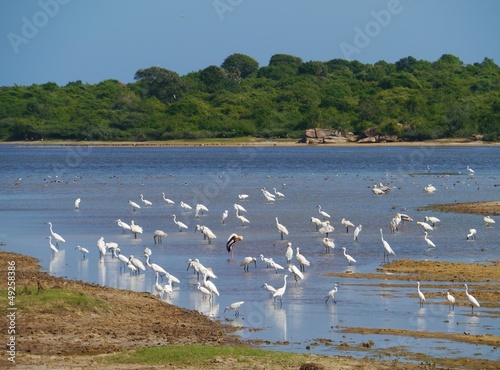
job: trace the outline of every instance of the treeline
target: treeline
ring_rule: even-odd
[[[430,62],[408,57],[391,64],[383,61],[372,64],[336,59],[325,62],[302,60],[295,56],[280,54],[272,56],[268,66],[261,66],[251,57],[241,54],[233,54],[225,59],[222,64],[180,76],[175,72],[156,66],[137,71],[133,83],[125,84],[115,80],[106,80],[96,84],[87,84],[77,81],[61,86],[51,82],[40,85],[0,87],[0,141],[51,139],[125,141],[244,137],[248,136],[266,138],[300,138],[307,128],[328,128],[359,134],[371,127],[377,127],[377,133],[384,135],[397,135],[404,140],[415,141],[444,138],[459,138],[482,135],[484,140],[495,141],[500,140],[500,68],[490,59],[486,58],[481,62],[466,65],[453,55],[445,54],[438,61]]]

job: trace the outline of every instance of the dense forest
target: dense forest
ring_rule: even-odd
[[[396,135],[404,140],[413,141],[446,138],[465,138],[481,134],[485,140],[496,141],[500,140],[500,68],[489,58],[474,64],[465,64],[453,55],[446,54],[434,62],[418,60],[410,56],[391,64],[383,61],[372,64],[336,59],[325,62],[303,60],[295,56],[280,54],[272,56],[267,66],[260,66],[256,60],[244,54],[234,54],[227,57],[220,66],[213,66],[182,76],[165,68],[151,67],[136,71],[133,83],[124,84],[116,80],[106,80],[94,85],[75,81],[60,87],[51,81],[41,85],[0,87],[0,141],[49,139],[127,141],[246,137],[299,139],[307,128],[329,128],[358,135],[372,126],[382,135]]]

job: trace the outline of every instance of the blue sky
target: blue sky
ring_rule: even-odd
[[[243,53],[257,60],[261,66],[267,65],[271,56],[280,53],[294,55],[306,61],[312,60],[325,61],[336,58],[372,63],[382,60],[393,63],[406,56],[432,61],[447,53],[458,56],[465,64],[480,62],[487,56],[500,65],[500,0],[374,0],[370,1],[352,0],[140,0],[0,0],[0,86],[41,84],[50,81],[62,85],[77,80],[93,84],[112,77],[125,83],[132,82],[136,70],[155,65],[174,71],[182,75],[214,65],[220,66],[226,57],[234,53]]]

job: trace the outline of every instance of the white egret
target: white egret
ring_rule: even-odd
[[[247,194],[239,194],[238,197],[240,200],[245,200],[249,198],[249,195]]]
[[[173,286],[173,283],[175,283],[179,284],[180,282],[180,280],[176,277],[173,275],[167,272],[166,277],[170,285]]]
[[[492,226],[490,225],[495,224],[495,220],[490,216],[485,216],[483,219],[487,227],[488,226]]]
[[[238,235],[235,233],[234,233],[229,236],[229,237],[226,244],[226,250],[232,254],[232,260],[234,257],[234,244],[238,242],[243,240],[243,236]]]
[[[284,268],[284,267],[277,263],[271,258],[269,258],[270,262],[270,267],[273,268],[274,268],[276,273],[279,271],[277,270],[283,270]]]
[[[288,235],[289,234],[287,229],[283,224],[279,223],[278,218],[279,217],[275,217],[276,225],[277,228],[280,233],[281,237],[281,240],[283,240],[284,234]]]
[[[239,316],[239,312],[238,310],[244,303],[244,301],[238,301],[240,302],[235,302],[231,304],[227,307],[225,307],[224,313],[229,310],[234,310],[235,312],[235,317],[237,317]]]
[[[272,260],[271,258],[265,258],[263,254],[259,254],[261,255],[259,256],[262,261],[266,263],[266,267],[269,268]]]
[[[292,244],[293,243],[289,242],[287,244],[287,248],[285,254],[286,260],[288,265],[289,264],[290,264],[293,257],[293,249],[291,248]]]
[[[142,234],[143,232],[143,228],[140,226],[136,224],[135,223],[133,219],[131,222],[130,228],[131,226],[131,231],[134,235],[134,238],[138,237],[137,236],[137,234]]]
[[[140,194],[141,201],[146,205],[144,206],[152,206],[152,202],[146,199],[144,199],[143,194]]]
[[[380,229],[381,239],[384,249],[384,261],[382,262],[385,262],[386,254],[387,256],[387,262],[389,262],[389,255],[392,254],[395,256],[395,252],[393,250],[390,246],[388,242],[384,240],[383,235],[382,229]]]
[[[154,244],[162,244],[162,239],[163,237],[167,237],[167,233],[165,231],[161,230],[155,230],[153,237],[154,241]]]
[[[282,299],[284,294],[286,290],[286,280],[288,276],[289,275],[284,275],[284,285],[280,288],[276,289],[276,290],[273,295],[273,298],[276,303],[277,298],[278,299],[280,300],[280,303],[282,303]]]
[[[318,231],[319,233],[324,234],[325,234],[327,238],[329,234],[330,233],[334,231],[334,227],[330,224],[330,221],[324,221],[326,222],[322,222],[322,226],[321,227]]]
[[[203,294],[203,298],[204,298],[208,297],[210,301],[212,298],[212,293],[208,289],[203,286],[202,286],[200,282],[198,282],[197,285],[196,284],[198,290]]]
[[[304,274],[294,265],[290,265],[288,269],[293,275],[295,280],[296,285],[298,281],[304,279]]]
[[[148,267],[149,267],[154,271],[157,276],[160,275],[161,279],[162,278],[168,274],[166,270],[157,264],[155,263],[150,263],[150,256],[149,254],[145,254],[146,259],[146,263]]]
[[[221,223],[224,224],[225,224],[225,220],[227,219],[228,215],[228,210],[224,210],[223,215],[222,213]]]
[[[305,272],[305,266],[310,266],[310,262],[308,261],[304,255],[300,254],[300,250],[298,246],[296,249],[296,259],[299,264],[300,271]]]
[[[162,195],[164,200],[168,205],[172,205],[176,203],[175,202],[168,198],[166,196],[164,192],[162,192]]]
[[[241,222],[243,227],[246,223],[250,223],[250,221],[245,217],[239,214],[239,210],[237,208],[236,212],[236,216]]]
[[[133,211],[136,211],[136,209],[140,209],[141,207],[140,205],[135,202],[134,202],[130,200],[128,202],[132,207]]]
[[[420,282],[417,282],[417,290],[419,298],[420,306],[421,307],[423,307],[423,305],[426,300],[424,295],[420,290]]]
[[[65,242],[65,239],[58,234],[53,231],[53,227],[51,222],[47,222],[48,226],[49,224],[49,229],[52,237],[55,241],[56,242],[56,246],[59,247],[59,242]]]
[[[238,204],[234,204],[233,206],[235,210],[242,212],[247,212],[245,208],[242,206]]]
[[[428,232],[426,232],[428,231],[424,232],[424,239],[427,244],[429,248],[435,248],[435,244],[428,238]]]
[[[123,266],[124,267],[128,265],[129,261],[129,259],[125,256],[121,254],[121,252],[120,248],[116,248],[114,252],[115,257],[116,257],[122,262]]]
[[[160,298],[161,298],[164,293],[164,289],[162,285],[158,283],[158,273],[156,273],[155,285],[154,286],[155,290],[158,294]]]
[[[208,276],[205,274],[203,275],[204,279],[204,286],[211,292],[212,298],[214,293],[215,294],[218,296],[220,295],[218,290],[215,285],[211,280],[208,280]]]
[[[466,236],[467,241],[468,240],[472,239],[476,239],[477,230],[472,228],[468,230],[470,231],[469,232]]]
[[[321,205],[319,205],[317,206],[319,214],[322,215],[324,221],[326,218],[330,218],[330,215],[324,211],[321,210]]]
[[[326,238],[326,237],[322,239],[323,246],[325,247],[325,253],[328,253],[335,248],[335,244],[333,239],[331,238]]]
[[[274,202],[275,200],[275,196],[272,194],[268,192],[264,189],[261,189],[265,198],[266,198],[267,202]]]
[[[126,230],[129,230],[130,232],[131,228],[129,224],[128,226],[128,224],[124,222],[119,219],[118,219],[114,222],[117,222],[117,224],[121,229],[122,227],[122,232]]]
[[[317,232],[322,225],[322,221],[318,218],[312,216],[311,219],[311,223],[315,225],[316,230]]]
[[[362,230],[362,226],[361,224],[359,225],[355,228],[353,237],[357,242],[359,234]]]
[[[269,296],[272,296],[276,291],[276,289],[272,286],[266,283],[264,283],[261,287],[266,289],[266,290],[269,294]]]
[[[49,240],[49,246],[53,253],[58,253],[59,250],[58,249],[53,243],[52,245],[52,238],[51,236],[47,236],[49,237],[45,238]]]
[[[425,231],[433,231],[434,229],[431,225],[425,222],[418,221],[417,224],[421,226],[424,230]]]
[[[381,189],[377,187],[377,184],[374,184],[372,188],[372,193],[376,195],[382,195],[387,193],[385,192]]]
[[[164,291],[164,295],[166,296],[167,299],[170,295],[171,298],[171,293],[173,292],[172,281],[170,280],[168,280],[166,284],[165,283],[163,287]]]
[[[436,217],[432,216],[425,216],[425,220],[426,222],[430,222],[433,227],[434,227],[436,223],[440,222],[440,219]]]
[[[173,216],[173,220],[175,224],[179,227],[179,231],[182,232],[183,229],[187,229],[188,227],[187,225],[180,221],[177,221],[175,213]]]
[[[74,202],[74,207],[75,209],[79,209],[80,203],[81,202],[81,198],[77,198]]]
[[[341,248],[343,249],[343,253],[346,259],[348,260],[350,266],[354,261],[355,264],[356,260],[353,257],[348,254],[346,254],[346,249],[345,247]]]
[[[342,218],[341,223],[343,225],[346,227],[346,233],[348,233],[349,227],[355,227],[355,226],[351,221],[347,220],[344,218]]]
[[[99,252],[101,258],[102,257],[106,254],[106,248],[103,235],[101,236],[99,240],[97,242],[97,248]]]
[[[429,193],[433,193],[437,190],[436,189],[432,184],[428,184],[428,185],[424,187],[425,192]]]
[[[137,258],[136,258],[132,255],[130,255],[129,259],[129,263],[130,263],[135,267],[137,268],[137,272],[140,273],[140,270],[145,271],[145,267],[143,263]]]
[[[470,303],[471,303],[472,313],[473,315],[473,310],[474,306],[478,307],[479,309],[480,305],[476,298],[470,294],[469,295],[468,288],[467,284],[464,284],[465,288],[466,295]]]
[[[136,267],[130,262],[128,262],[127,266],[131,275],[135,274],[138,270],[137,267]]]
[[[284,194],[276,190],[278,189],[274,188],[273,187],[274,193],[275,195],[281,198],[284,198],[285,196]]]
[[[205,205],[201,204],[196,204],[195,209],[195,218],[199,218],[200,214],[203,215],[205,211],[206,212],[209,212],[209,210]]]
[[[81,245],[76,245],[78,246],[74,248],[77,249],[82,253],[83,257],[84,259],[86,255],[87,254],[89,253],[89,250],[85,248],[80,246]]]
[[[470,168],[468,164],[466,170],[467,168],[467,170],[470,174],[474,174],[475,171],[471,168]]]
[[[118,249],[118,244],[115,242],[106,242],[105,244],[106,250],[111,252],[113,259],[114,257],[114,249],[115,251],[117,247]]]
[[[328,292],[328,293],[324,298],[326,299],[325,303],[328,303],[328,300],[331,298],[333,300],[334,304],[336,304],[335,297],[334,297],[338,289],[338,284],[334,284],[334,288]]]
[[[449,291],[447,291],[447,299],[449,303],[449,307],[450,309],[450,305],[454,311],[454,306],[456,301],[454,296],[451,295]]]
[[[240,266],[244,267],[244,271],[247,272],[249,272],[249,265],[252,263],[254,263],[256,269],[256,258],[254,257],[245,257],[241,263],[240,262]]]
[[[187,204],[182,201],[181,200],[180,205],[184,210],[184,211],[188,211],[192,210],[192,207],[191,206]]]

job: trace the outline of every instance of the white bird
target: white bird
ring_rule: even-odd
[[[358,237],[360,233],[362,230],[362,226],[361,224],[359,225],[355,228],[353,238],[354,236],[354,240],[358,240]]]
[[[417,290],[419,298],[420,303],[420,307],[423,307],[424,302],[426,301],[424,294],[420,291],[420,282],[417,282]]]
[[[256,258],[254,257],[245,257],[241,263],[240,262],[240,266],[244,267],[244,271],[247,272],[249,272],[249,265],[252,263],[254,263],[256,269]]]
[[[226,244],[226,249],[227,251],[232,253],[232,260],[234,257],[234,244],[238,242],[243,240],[243,236],[238,235],[235,233],[234,233],[229,236],[229,237]]]
[[[346,227],[346,233],[348,233],[348,231],[349,227],[353,227],[355,226],[351,221],[347,220],[344,218],[342,218],[341,223],[343,225]]]
[[[127,266],[129,262],[129,259],[125,256],[121,254],[121,252],[120,248],[116,248],[114,252],[115,257],[117,257],[122,263],[123,267]]]
[[[172,282],[173,281],[169,279],[166,284],[165,283],[163,287],[164,291],[164,295],[168,298],[170,295],[170,298],[173,291]]]
[[[304,278],[304,276],[302,272],[294,265],[290,265],[288,269],[293,275],[296,283],[297,285],[298,280],[303,280]]]
[[[143,228],[140,226],[136,224],[135,223],[133,219],[131,222],[130,228],[131,226],[131,231],[134,235],[134,238],[138,237],[137,236],[137,234],[142,234],[143,232]]]
[[[160,298],[161,298],[164,293],[165,292],[163,287],[158,281],[158,273],[156,273],[156,278],[154,287],[156,292],[157,292]]]
[[[466,291],[466,295],[468,299],[471,304],[472,312],[473,314],[473,310],[474,306],[478,307],[479,309],[480,305],[476,298],[470,294],[468,292],[468,288],[467,284],[464,284]]]
[[[428,184],[428,185],[424,187],[424,190],[428,193],[433,193],[437,190],[436,189],[432,184]]]
[[[240,200],[245,200],[250,196],[247,194],[239,194],[238,197]]]
[[[247,212],[245,208],[242,206],[238,204],[234,204],[233,206],[235,210],[242,212]]]
[[[152,250],[148,247],[147,246],[144,250],[145,257],[147,254],[147,256],[151,256],[152,254]]]
[[[327,238],[329,234],[330,233],[334,231],[334,227],[330,224],[330,221],[326,221],[324,223],[323,221],[321,228],[317,231],[320,232],[318,233],[325,234]]]
[[[288,265],[289,264],[290,264],[293,257],[294,252],[293,254],[292,243],[290,242],[287,243],[287,248],[285,254],[286,260]]]
[[[167,202],[168,205],[172,205],[176,203],[175,202],[168,198],[166,196],[164,192],[162,192],[162,195],[165,202]]]
[[[53,227],[51,222],[47,222],[48,226],[49,224],[49,229],[52,237],[55,241],[56,242],[56,246],[59,247],[59,242],[65,242],[65,239],[58,234],[53,231]]]
[[[471,168],[470,169],[469,165],[467,165],[467,170],[468,170],[470,174],[474,174],[475,171]]]
[[[114,258],[114,249],[115,251],[117,247],[118,249],[118,244],[115,242],[107,242],[105,243],[106,251],[110,250],[113,258]]]
[[[223,215],[222,213],[221,223],[224,224],[225,224],[225,220],[227,219],[228,215],[228,210],[224,210]]]
[[[284,198],[285,196],[284,194],[276,190],[278,189],[274,188],[273,187],[274,191],[274,194],[281,198]]]
[[[136,211],[136,209],[140,209],[141,207],[140,205],[135,202],[134,202],[130,200],[128,201],[129,203],[132,207],[133,211]]]
[[[49,246],[53,253],[58,253],[59,250],[57,248],[53,243],[52,245],[52,238],[51,236],[47,236],[49,237],[45,238],[49,240]]]
[[[489,225],[495,224],[495,220],[490,216],[485,216],[483,219],[486,225],[487,226],[491,226]]]
[[[236,216],[241,222],[243,227],[246,223],[250,223],[250,221],[245,217],[239,214],[239,210],[237,208],[236,211]]]
[[[150,263],[150,255],[146,253],[145,252],[146,262],[147,266],[150,267],[158,277],[159,274],[163,281],[163,276],[165,276],[168,274],[166,270],[157,264],[155,263]]]
[[[324,237],[326,238],[324,238],[322,239],[323,245],[325,248],[325,253],[328,253],[335,248],[335,244],[333,239]]]
[[[269,294],[271,297],[276,291],[276,289],[272,286],[266,283],[265,283],[261,286],[266,289],[266,290]]]
[[[129,224],[128,226],[128,224],[124,222],[119,219],[118,219],[114,222],[117,222],[117,224],[121,229],[122,227],[122,231],[129,230],[130,232],[131,228]]]
[[[431,225],[425,222],[418,221],[417,224],[421,226],[424,230],[425,231],[433,231],[434,229]]]
[[[305,266],[310,266],[310,262],[308,261],[304,255],[300,254],[300,250],[298,246],[296,249],[296,259],[299,264],[299,267],[302,272],[305,272]]]
[[[428,231],[424,232],[424,239],[427,244],[429,248],[435,248],[435,244],[426,236],[428,236],[428,232],[426,232]]]
[[[161,230],[155,230],[153,237],[154,241],[154,244],[162,244],[162,239],[163,237],[167,237],[167,233],[165,231]]]
[[[84,259],[86,255],[87,254],[89,253],[89,250],[85,248],[78,245],[78,246],[74,248],[77,249],[82,253],[83,257]]]
[[[100,255],[100,257],[103,257],[106,253],[106,248],[103,235],[101,236],[99,240],[98,240],[96,245]]]
[[[77,198],[74,203],[74,207],[75,209],[79,209],[80,201],[81,203],[81,198]]]
[[[281,240],[283,240],[284,234],[288,235],[289,234],[287,229],[283,224],[279,223],[278,218],[279,217],[275,217],[276,225],[277,228],[281,235]]]
[[[259,256],[262,261],[266,263],[266,267],[269,268],[272,260],[271,258],[265,258],[263,254],[259,254],[261,255]]]
[[[127,266],[131,275],[135,274],[138,270],[131,262],[128,262]]]
[[[391,247],[390,246],[388,242],[384,240],[383,235],[382,229],[380,229],[381,239],[384,249],[384,261],[382,262],[385,262],[386,254],[387,256],[387,262],[389,262],[389,255],[391,254],[395,255],[395,253]]]
[[[135,267],[137,268],[137,272],[140,273],[140,270],[145,271],[145,267],[141,260],[140,260],[132,255],[130,255],[129,259],[129,263],[130,263]]]
[[[206,226],[202,225],[196,225],[195,233],[196,231],[200,231],[204,236],[204,238],[208,239],[208,244],[211,244],[211,240],[216,238],[216,236],[212,231],[211,229]]]
[[[147,206],[152,206],[152,202],[148,200],[144,199],[143,194],[140,194],[141,201]]]
[[[192,207],[191,206],[187,204],[182,201],[181,200],[180,205],[185,211],[193,210],[192,209]]]
[[[449,303],[449,307],[451,306],[454,311],[454,306],[456,301],[454,297],[451,295],[449,291],[447,291],[447,299]]]
[[[180,221],[177,221],[175,213],[173,216],[173,220],[175,224],[179,227],[179,231],[182,232],[183,229],[187,229],[188,227],[188,226]]]
[[[212,298],[212,293],[208,289],[203,286],[202,286],[200,282],[198,282],[197,285],[197,289],[202,293],[204,298],[207,297],[208,297],[210,301]]]
[[[385,192],[381,189],[377,187],[377,184],[374,184],[372,188],[372,192],[376,195],[382,195],[387,193]]]
[[[436,223],[440,222],[440,219],[436,217],[432,216],[425,216],[425,220],[426,222],[430,222],[433,227],[434,227]]]
[[[476,239],[476,236],[477,230],[472,228],[470,229],[469,230],[469,234],[466,235],[466,238],[467,240],[472,239]]]
[[[205,212],[209,212],[209,210],[205,205],[201,204],[196,204],[195,209],[195,218],[199,218],[200,212],[202,216],[204,213]]]
[[[278,273],[278,270],[283,270],[284,268],[284,267],[277,263],[271,258],[269,258],[270,262],[270,267],[275,269],[275,272]]]
[[[343,252],[346,259],[348,260],[350,266],[353,261],[355,264],[356,260],[353,257],[348,254],[346,254],[346,249],[347,248],[343,247]]]
[[[180,282],[180,280],[176,277],[173,275],[167,272],[166,277],[170,285],[173,286],[173,283],[175,283],[179,284]]]
[[[211,280],[208,280],[208,278],[206,274],[204,274],[204,286],[211,292],[212,298],[214,293],[215,294],[218,296],[219,296],[219,294],[218,290],[215,285]]]
[[[322,221],[318,218],[312,216],[311,219],[311,223],[315,225],[316,230],[317,232],[322,225]]]
[[[327,219],[325,218],[330,218],[330,215],[324,211],[321,210],[321,205],[319,205],[317,206],[319,214],[323,216],[323,220]]]
[[[286,290],[286,280],[288,276],[289,275],[284,275],[284,285],[280,288],[276,289],[276,290],[273,295],[273,298],[276,303],[276,299],[279,299],[282,304],[282,299],[284,294]]]
[[[334,284],[334,288],[328,292],[328,293],[324,298],[326,299],[325,303],[328,303],[328,300],[331,298],[333,300],[334,304],[336,304],[335,297],[334,297],[338,289],[338,284]]]
[[[266,198],[267,202],[274,202],[275,200],[275,196],[272,194],[268,192],[264,189],[261,189],[265,198]]]
[[[244,301],[238,301],[240,302],[235,302],[231,304],[227,307],[225,307],[224,313],[229,310],[234,310],[235,312],[235,317],[237,317],[239,316],[239,312],[238,310],[244,303]]]

